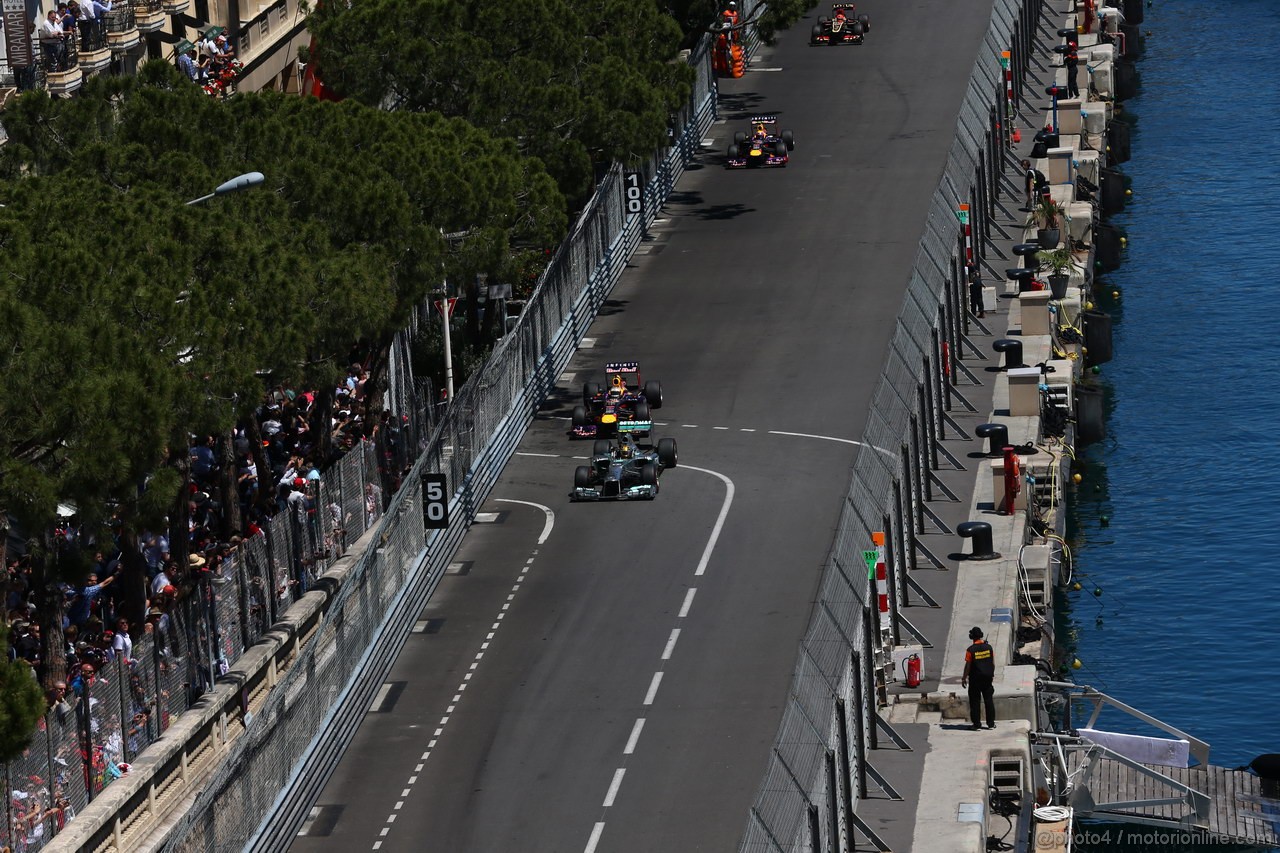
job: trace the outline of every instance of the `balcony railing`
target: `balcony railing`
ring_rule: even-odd
[[[111,55],[107,41],[106,27],[104,21],[96,19],[82,20],[77,23],[77,29],[80,37],[79,56],[79,65],[84,72],[98,71],[108,66],[111,60]]]
[[[165,12],[171,16],[185,13],[188,9],[190,5],[190,0],[162,0],[162,7]]]
[[[104,16],[106,27],[108,45],[113,52],[124,52],[136,46],[142,42],[136,26],[134,8],[130,5],[124,5],[114,8]]]
[[[78,62],[78,46],[74,33],[55,40],[40,40],[41,57],[40,70],[43,77],[43,86],[51,93],[55,94],[72,92],[79,88],[83,79]]]
[[[166,14],[162,0],[133,0],[132,6],[134,10],[137,29],[142,32],[150,32],[158,30],[163,26]]]

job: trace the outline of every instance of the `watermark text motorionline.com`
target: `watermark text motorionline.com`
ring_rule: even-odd
[[[1072,844],[1091,846],[1114,844],[1134,844],[1160,846],[1238,846],[1239,842],[1201,830],[1175,830],[1116,828],[1086,828],[1078,827],[1072,835]],[[1037,845],[1051,846],[1064,832],[1042,829],[1035,832]]]

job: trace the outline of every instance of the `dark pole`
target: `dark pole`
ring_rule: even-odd
[[[826,764],[829,795],[827,806],[828,822],[828,830],[833,852],[838,850],[839,844],[839,815],[838,811],[840,798],[839,785],[837,779],[835,754],[831,748],[826,750]]]
[[[854,697],[856,718],[854,729],[854,755],[857,766],[857,776],[852,780],[856,785],[857,798],[864,799],[867,793],[866,754],[866,722],[865,679],[861,654],[855,649],[852,653],[855,693]]]
[[[844,825],[848,827],[852,825],[853,802],[852,802],[854,781],[851,774],[850,757],[850,747],[848,729],[848,713],[847,706],[843,698],[837,697],[836,706],[841,777],[844,781],[840,805]],[[854,679],[855,701],[862,695],[858,679],[860,674],[858,670],[858,654],[856,650],[852,651],[854,666],[853,673]],[[863,791],[858,796],[864,796]]]
[[[901,555],[897,553],[898,549],[895,545],[895,538],[892,525],[892,518],[887,514],[883,514],[882,519],[883,529],[885,533],[886,561],[887,569],[896,572]],[[909,597],[909,587],[904,584],[900,591],[902,596],[902,606],[910,606]],[[902,566],[902,571],[905,572],[905,566]]]

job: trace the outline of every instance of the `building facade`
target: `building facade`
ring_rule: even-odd
[[[308,43],[304,12],[297,0],[98,0],[110,8],[93,20],[77,22],[74,32],[56,33],[57,28],[47,23],[50,12],[58,13],[60,0],[1,0],[0,32],[0,107],[18,92],[40,87],[57,96],[71,96],[93,74],[134,74],[140,64],[155,57],[176,63],[181,50],[195,46],[192,58],[198,61],[201,40],[226,35],[239,65],[229,91],[275,90],[296,93],[300,90],[303,67],[298,60],[299,49]],[[207,87],[210,92],[221,94],[215,87]],[[95,0],[79,0],[82,6]]]

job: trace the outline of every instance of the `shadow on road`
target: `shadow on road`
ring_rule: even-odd
[[[753,115],[760,113],[759,105],[765,100],[762,95],[752,92],[735,93],[731,94],[721,92],[719,97],[718,108],[719,115],[730,122],[747,120]]]
[[[755,212],[756,208],[734,203],[730,204],[711,205],[693,212],[702,220],[726,220],[733,219],[746,214]]]
[[[623,312],[628,304],[627,300],[608,299],[604,303],[597,312],[597,316],[609,316]]]

